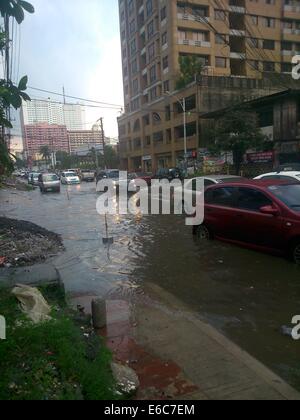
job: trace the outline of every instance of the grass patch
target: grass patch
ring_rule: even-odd
[[[93,334],[89,327],[78,325],[78,320],[74,321],[75,314],[65,307],[61,299],[61,293],[49,288],[42,288],[42,292],[51,305],[55,305],[51,321],[36,325],[29,322],[21,311],[15,298],[8,290],[0,289],[0,314],[6,317],[7,325],[7,340],[0,342],[0,400],[116,400],[115,386],[110,368],[111,354],[105,347],[101,339]]]

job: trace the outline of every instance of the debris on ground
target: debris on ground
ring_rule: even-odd
[[[51,319],[49,315],[51,311],[50,307],[41,293],[38,289],[29,286],[23,285],[17,285],[12,291],[12,293],[17,299],[20,303],[22,312],[26,314],[33,323],[37,324],[41,322],[48,321]]]
[[[37,263],[41,263],[51,256],[53,256],[64,250],[61,237],[58,235],[29,222],[28,222],[5,218],[0,218],[0,266],[9,267],[29,266]]]
[[[6,176],[6,178],[2,178],[1,182],[4,187],[7,188],[16,190],[21,191],[31,191],[35,189],[32,185],[30,185],[26,182],[16,178],[12,177],[7,178]]]
[[[112,372],[117,385],[118,390],[121,394],[126,395],[129,397],[134,396],[137,391],[140,385],[138,377],[134,370],[126,366],[120,364],[112,363],[111,366]]]

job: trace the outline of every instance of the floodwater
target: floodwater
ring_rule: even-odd
[[[88,294],[106,295],[125,286],[142,288],[149,283],[157,284],[181,300],[202,319],[206,320],[293,385],[300,389],[300,342],[282,335],[280,328],[284,325],[290,326],[293,317],[300,314],[300,268],[283,259],[212,241],[204,246],[191,235],[191,227],[186,227],[182,216],[108,216],[109,236],[114,237],[114,243],[109,248],[102,243],[105,232],[104,217],[97,214],[96,209],[97,192],[94,184],[82,184],[81,186],[63,187],[61,194],[41,195],[39,191],[29,192],[11,192],[0,190],[0,215],[31,221],[62,235],[67,251],[53,261],[61,272],[67,291],[73,295]]]

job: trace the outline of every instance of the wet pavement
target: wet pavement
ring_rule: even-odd
[[[284,259],[262,254],[217,242],[211,242],[204,247],[191,234],[191,228],[186,227],[182,216],[109,216],[109,236],[114,236],[114,244],[108,248],[102,242],[105,232],[104,218],[96,213],[96,200],[98,196],[94,184],[82,184],[81,186],[63,187],[61,194],[41,195],[39,191],[27,192],[0,190],[0,215],[30,221],[62,235],[66,252],[53,261],[61,273],[68,292],[74,296],[87,294],[125,298],[141,298],[148,284],[156,284],[181,300],[202,319],[206,320],[293,385],[300,389],[300,343],[282,335],[280,329],[282,325],[289,325],[293,316],[300,313],[300,269]]]

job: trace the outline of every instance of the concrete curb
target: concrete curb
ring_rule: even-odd
[[[174,311],[178,310],[183,311],[187,314],[189,320],[204,334],[208,336],[236,358],[260,377],[266,383],[278,393],[286,400],[300,400],[300,393],[267,367],[237,345],[220,333],[212,326],[192,316],[192,312],[178,299],[158,286],[153,284],[148,286],[154,296],[160,301],[167,303]],[[184,314],[180,311],[181,316]]]
[[[0,268],[0,286],[9,287],[13,287],[17,284],[21,284],[33,286],[57,285],[61,286],[62,284],[60,275],[58,270],[51,264],[41,264],[28,267],[6,268]]]

